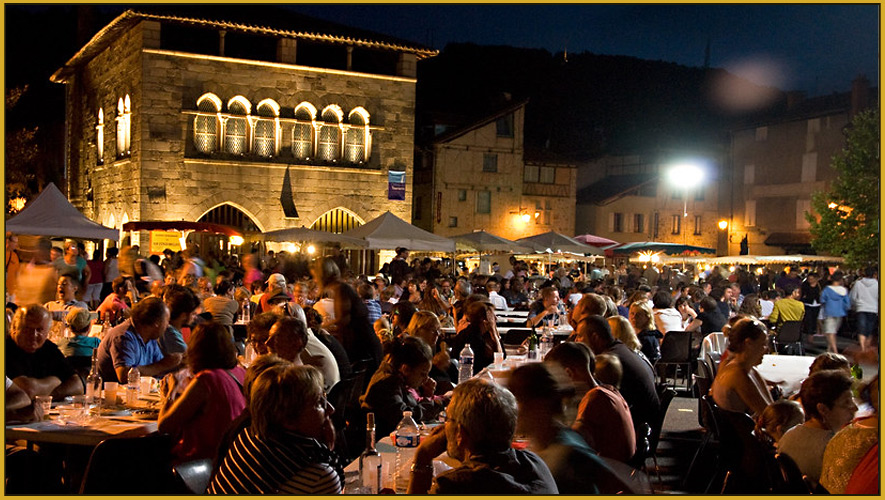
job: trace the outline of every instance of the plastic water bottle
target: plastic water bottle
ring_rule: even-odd
[[[474,354],[469,344],[466,344],[459,355],[459,367],[458,384],[462,383],[473,376]]]
[[[136,366],[134,366],[129,369],[127,377],[128,381],[126,388],[126,401],[128,405],[134,405],[137,403],[140,381],[140,372]]]
[[[419,441],[420,437],[418,425],[412,418],[412,411],[403,411],[403,418],[396,428],[395,435],[396,458],[395,461],[395,485],[397,492],[404,492],[407,490],[410,477],[410,470]]]
[[[540,341],[539,357],[541,361],[546,355],[553,347],[553,336],[550,328],[545,326],[542,330]]]
[[[92,365],[91,370],[86,379],[86,386],[85,390],[86,400],[87,404],[93,404],[100,401],[102,388],[102,378],[101,378],[97,359],[98,349],[94,349],[92,356]]]

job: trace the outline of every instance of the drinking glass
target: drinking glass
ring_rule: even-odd
[[[51,408],[52,396],[50,395],[39,395],[34,397],[35,404],[41,405],[43,410],[43,416],[44,420],[48,420]]]
[[[116,405],[117,400],[118,382],[105,382],[104,385],[105,401],[110,405]]]

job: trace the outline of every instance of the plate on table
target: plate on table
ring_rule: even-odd
[[[124,407],[115,407],[104,407],[100,409],[100,416],[108,417],[111,416],[131,416],[132,414],[130,410]]]

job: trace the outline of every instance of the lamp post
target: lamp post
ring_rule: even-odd
[[[673,164],[667,168],[666,174],[668,183],[673,187],[683,189],[684,198],[683,217],[680,230],[681,229],[683,236],[683,246],[687,246],[687,203],[689,191],[703,183],[705,174],[704,170],[697,161],[682,161]],[[686,265],[683,251],[683,270],[685,270]]]

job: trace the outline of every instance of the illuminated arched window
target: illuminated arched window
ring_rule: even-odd
[[[203,153],[211,153],[217,150],[217,136],[219,117],[218,117],[221,107],[221,101],[215,94],[207,93],[200,97],[197,102],[198,114],[195,118],[194,125],[194,143],[197,150]]]
[[[317,155],[320,160],[327,161],[337,161],[340,157],[341,133],[341,125],[343,114],[339,106],[332,105],[327,107],[323,110],[322,117],[323,122],[319,129],[318,150]]]
[[[118,99],[116,123],[117,133],[116,143],[117,147],[117,156],[120,157],[128,156],[130,153],[131,141],[130,135],[131,119],[131,102],[128,94],[123,98]]]
[[[279,106],[274,100],[266,99],[258,104],[256,109],[258,117],[254,120],[253,145],[253,151],[260,156],[267,157],[271,157],[277,154],[277,141],[279,126]]]
[[[104,145],[104,119],[103,112],[102,108],[99,108],[98,112],[96,130],[96,147],[97,165],[103,165]]]
[[[228,108],[229,116],[225,124],[224,135],[224,151],[229,153],[238,154],[244,154],[247,152],[248,138],[248,126],[250,111],[250,103],[240,95],[231,99],[228,104]]]
[[[346,135],[345,148],[345,158],[348,162],[357,163],[361,163],[366,162],[370,154],[369,145],[370,147],[369,116],[367,111],[363,107],[358,107],[351,111],[348,118],[349,124]]]
[[[365,222],[348,209],[342,207],[338,207],[330,210],[322,215],[311,225],[311,229],[339,234],[360,226]]]
[[[296,107],[294,116],[297,121],[293,127],[292,151],[295,158],[305,160],[309,159],[313,156],[314,142],[314,125],[316,114],[316,108],[309,103],[303,102]]]

